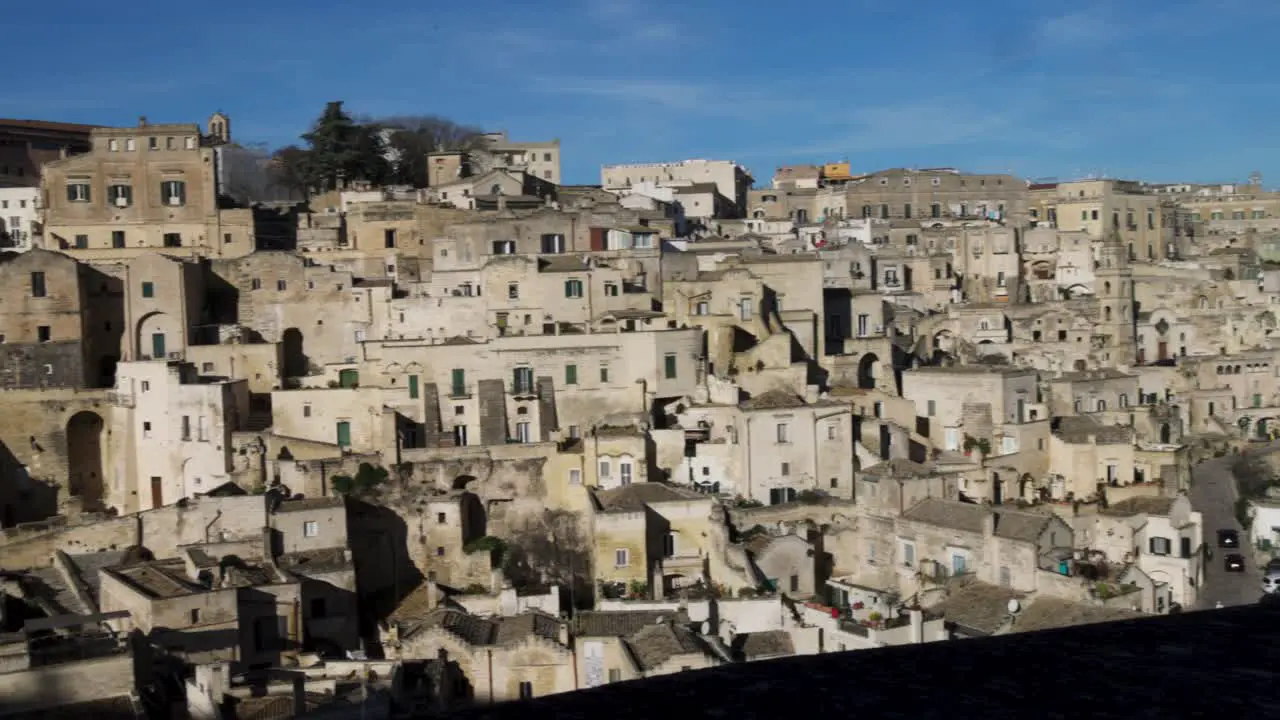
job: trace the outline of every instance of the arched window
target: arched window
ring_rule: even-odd
[[[1112,311],[1110,306],[1104,307],[1104,319],[1109,322],[1112,318]]]
[[[1096,407],[1097,411],[1101,412],[1106,410],[1107,405],[1105,400],[1099,399],[1096,403]]]

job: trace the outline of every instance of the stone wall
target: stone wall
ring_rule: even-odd
[[[80,341],[9,344],[0,345],[0,388],[27,389],[51,387],[82,387],[85,383],[85,374],[83,345]]]

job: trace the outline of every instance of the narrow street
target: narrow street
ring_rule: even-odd
[[[1194,468],[1190,496],[1194,509],[1202,514],[1204,525],[1204,540],[1210,549],[1211,557],[1206,563],[1204,583],[1195,609],[1213,609],[1219,601],[1226,607],[1256,603],[1262,595],[1259,570],[1253,562],[1253,552],[1247,533],[1240,525],[1235,516],[1235,504],[1238,494],[1236,481],[1230,469],[1235,456],[1229,455],[1204,462]],[[1238,551],[1217,547],[1217,532],[1222,529],[1234,529],[1240,533],[1241,547]],[[1239,552],[1246,557],[1246,568],[1244,573],[1226,572],[1224,564],[1224,557],[1231,552]],[[1273,443],[1251,449],[1251,453],[1268,453],[1280,450],[1280,443]]]

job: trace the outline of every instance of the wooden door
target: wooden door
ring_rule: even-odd
[[[162,478],[154,476],[150,478],[151,488],[152,508],[158,508],[163,506],[163,499]]]

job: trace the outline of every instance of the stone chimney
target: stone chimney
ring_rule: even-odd
[[[148,121],[146,116],[140,116],[139,118],[138,125],[140,128],[144,128],[148,126]]]

